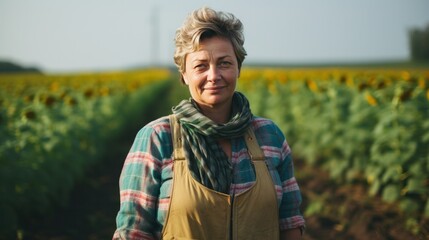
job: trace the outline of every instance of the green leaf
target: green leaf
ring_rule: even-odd
[[[369,192],[370,196],[374,196],[378,194],[378,190],[379,191],[381,186],[381,182],[377,179],[374,179],[372,184],[370,186]]]
[[[426,205],[424,211],[424,216],[428,218],[429,218],[429,198],[426,202]]]
[[[397,200],[400,194],[400,190],[399,186],[391,184],[384,188],[382,195],[382,199],[387,202],[390,203],[391,203]]]
[[[410,231],[416,235],[419,233],[420,229],[419,224],[417,220],[418,219],[412,218],[408,218],[406,221],[405,228]]]
[[[401,210],[405,212],[410,214],[415,213],[417,212],[419,208],[419,204],[417,202],[410,199],[403,199],[405,200],[401,200],[399,206]]]
[[[347,160],[345,159],[335,159],[337,160],[332,160],[329,165],[330,167],[330,173],[333,178],[341,178],[346,171],[349,165]]]
[[[318,200],[311,202],[307,208],[306,208],[305,212],[305,216],[309,216],[316,215],[322,212],[324,204],[325,203],[321,200]]]
[[[420,178],[412,178],[407,181],[407,185],[406,186],[407,192],[422,193],[424,193],[426,189],[424,185],[424,180]]]
[[[420,162],[416,162],[414,163],[410,166],[409,171],[412,175],[416,176],[423,175],[424,168],[422,168],[422,163]]]
[[[390,166],[392,167],[388,167],[386,171],[383,175],[381,181],[383,182],[381,183],[386,183],[392,180],[398,180],[400,175],[399,171],[398,173],[398,168],[395,166]]]

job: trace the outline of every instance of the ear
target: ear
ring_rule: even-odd
[[[187,85],[189,85],[189,82],[187,78],[185,73],[183,73],[181,74],[182,78],[182,81]]]

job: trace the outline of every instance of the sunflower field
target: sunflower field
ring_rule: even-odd
[[[406,229],[419,235],[428,230],[422,229],[422,223],[428,222],[429,214],[429,70],[424,68],[293,68],[271,67],[244,67],[241,72],[237,88],[248,97],[253,114],[272,119],[283,130],[292,149],[296,161],[328,173],[336,186],[358,183],[363,186],[368,196],[381,199],[387,206],[398,209],[406,220]],[[20,229],[20,218],[45,212],[68,204],[69,195],[77,181],[85,175],[88,169],[104,164],[103,158],[118,135],[130,130],[129,126],[142,124],[140,116],[144,113],[149,120],[156,117],[151,115],[154,109],[162,108],[168,113],[168,106],[176,105],[187,93],[186,87],[179,87],[176,73],[166,68],[152,68],[135,71],[54,75],[32,74],[0,74],[0,232]],[[308,204],[304,210],[305,217],[323,214],[329,204],[318,196],[309,196]],[[335,229],[347,229],[346,225],[335,225]],[[114,229],[107,229],[108,234],[113,233]]]
[[[292,148],[296,158],[302,159],[308,164],[328,171],[331,178],[338,184],[361,183],[367,188],[367,195],[378,196],[387,204],[398,207],[407,219],[407,227],[416,233],[420,231],[419,224],[429,217],[429,70],[415,69],[402,70],[394,69],[364,69],[350,68],[297,69],[265,68],[263,69],[243,69],[238,87],[249,97],[254,114],[270,118],[279,124]],[[321,213],[324,203],[309,199],[310,204],[305,211],[307,215]]]
[[[76,74],[72,75],[10,74],[0,74],[0,219],[0,229],[7,231],[18,227],[20,217],[30,216],[34,213],[41,214],[62,205],[68,204],[67,198],[76,181],[92,166],[101,163],[101,155],[106,152],[106,143],[125,130],[127,125],[138,120],[135,113],[147,110],[155,97],[167,88],[171,73],[166,69],[148,69],[143,71]]]

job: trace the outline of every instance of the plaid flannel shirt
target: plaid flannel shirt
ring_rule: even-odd
[[[173,151],[169,121],[168,117],[163,117],[148,124],[139,131],[127,156],[122,170],[119,183],[120,187],[120,209],[116,217],[117,228],[112,239],[160,239],[163,226],[169,205],[173,174],[172,168],[173,164],[172,153]],[[303,227],[305,223],[299,209],[302,200],[300,191],[294,175],[291,151],[282,132],[271,120],[255,117],[252,122],[258,141],[265,155],[268,168],[274,182],[278,200],[280,230]],[[230,191],[231,194],[238,194],[250,188],[255,181],[255,175],[247,149],[244,138],[231,139],[232,149],[233,181]]]

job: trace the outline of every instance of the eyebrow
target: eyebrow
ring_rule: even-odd
[[[226,56],[219,57],[218,60],[222,60],[226,58],[230,58],[229,57],[233,58],[233,56],[229,55],[224,55]]]
[[[199,58],[195,59],[191,61],[192,63],[197,62],[205,62],[209,61],[206,59]]]
[[[204,58],[198,58],[191,61],[192,62],[205,62],[209,61],[208,59]],[[229,57],[233,58],[233,56],[229,55],[225,55],[220,57],[216,60],[222,60],[226,58],[230,58]]]

